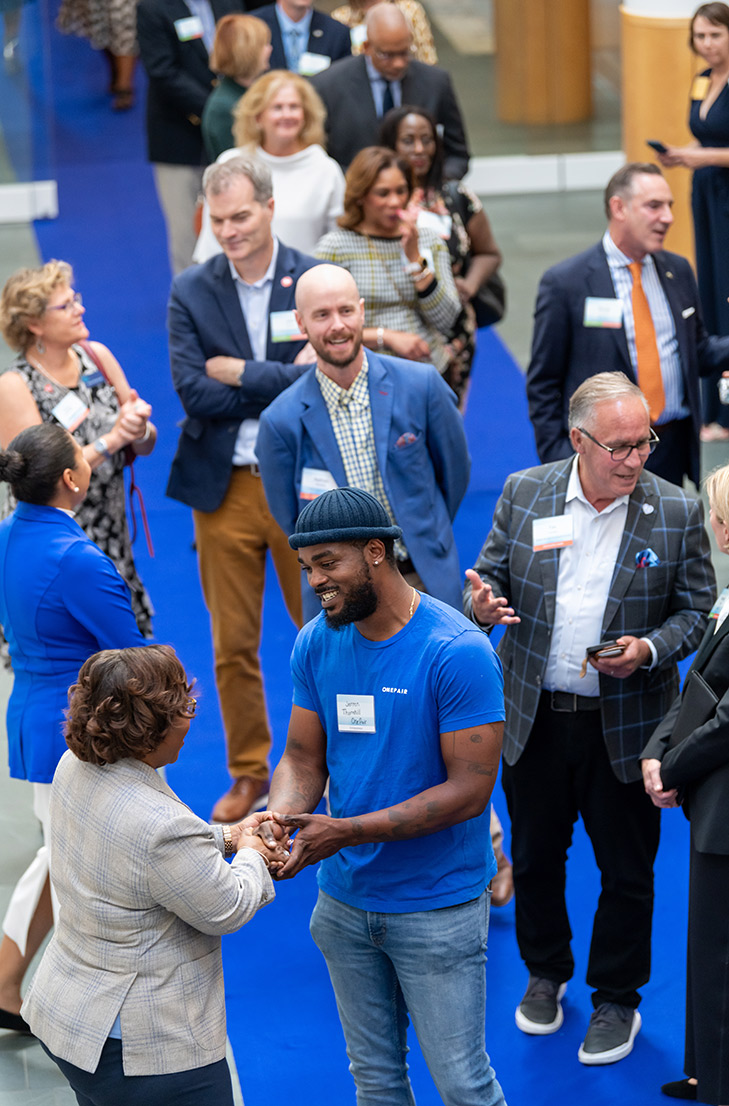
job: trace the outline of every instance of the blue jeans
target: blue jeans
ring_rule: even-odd
[[[486,984],[485,969],[490,893],[461,905],[434,910],[401,914],[366,912],[343,903],[320,891],[310,924],[312,936],[326,960],[347,1045],[351,1071],[357,1087],[357,1106],[415,1106],[407,1070],[407,1030],[409,1013],[425,1059],[444,1106],[504,1106],[503,1094],[484,1048]]]

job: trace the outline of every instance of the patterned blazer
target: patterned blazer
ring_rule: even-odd
[[[153,768],[132,758],[101,767],[82,762],[67,750],[56,771],[51,798],[53,873],[60,906],[58,923],[23,1006],[23,1015],[51,1052],[86,1071],[95,1072],[102,1049],[115,1020],[120,1014],[125,1075],[167,1074],[208,1065],[224,1058],[226,1047],[225,1005],[220,936],[237,930],[274,897],[273,885],[261,857],[248,847],[240,850],[229,867],[223,857],[222,829],[203,822],[171,790]]]
[[[702,637],[716,590],[700,500],[644,470],[629,500],[627,517],[603,618],[601,641],[627,635],[650,638],[658,654],[653,670],[639,669],[625,680],[600,675],[601,712],[604,737],[614,772],[623,783],[641,778],[638,758],[650,734],[671,705],[678,688],[677,661],[695,649]],[[510,475],[496,507],[492,529],[474,566],[484,581],[492,586],[496,595],[507,597],[522,621],[507,628],[498,648],[505,675],[506,720],[503,752],[508,765],[517,762],[530,736],[545,675],[555,611],[559,550],[533,551],[532,521],[562,514],[573,457]],[[659,562],[653,567],[637,567],[637,554],[651,548]],[[466,613],[473,618],[470,583],[464,593]]]

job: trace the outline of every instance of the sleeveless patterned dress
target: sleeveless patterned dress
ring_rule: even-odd
[[[75,517],[82,529],[110,558],[129,587],[132,607],[141,633],[146,637],[152,637],[152,618],[154,611],[148,594],[137,572],[133,557],[126,512],[124,477],[124,451],[120,450],[92,471],[88,492]],[[75,393],[89,409],[89,413],[73,432],[73,436],[82,447],[93,442],[111,429],[117,418],[119,407],[115,391],[80,347],[72,347],[81,364],[81,374],[77,388],[67,388],[49,379],[36,369],[20,354],[7,371],[16,372],[26,384],[37,406],[43,422],[53,419],[52,410],[69,392]],[[16,507],[13,498],[9,495],[1,516],[6,517]]]

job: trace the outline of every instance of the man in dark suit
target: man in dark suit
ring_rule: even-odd
[[[255,9],[252,14],[264,21],[270,27],[272,51],[270,61],[270,69],[288,69],[307,76],[321,71],[333,62],[351,56],[351,42],[349,30],[345,25],[312,7],[312,0],[277,0],[277,2]]]
[[[681,485],[685,473],[698,485],[700,473],[699,435],[701,424],[699,377],[729,365],[729,338],[708,337],[703,324],[695,277],[687,260],[662,248],[672,221],[672,194],[657,165],[633,162],[614,174],[604,194],[609,226],[601,242],[586,251],[551,268],[543,275],[537,297],[531,359],[527,372],[527,394],[539,458],[544,462],[570,456],[572,449],[567,423],[568,399],[583,380],[600,371],[623,371],[648,393],[641,369],[645,344],[653,342],[647,358],[658,356],[662,391],[650,415],[661,442],[646,466],[664,478]],[[644,294],[650,316],[636,330],[634,299]]]
[[[206,163],[201,132],[201,119],[205,103],[213,87],[214,75],[208,65],[208,55],[212,45],[216,20],[227,14],[242,11],[240,0],[199,0],[194,12],[184,0],[140,0],[137,10],[137,30],[141,59],[148,77],[146,116],[148,158],[153,165],[158,198],[165,218],[171,269],[174,276],[191,263],[196,237],[193,226],[193,216],[201,185],[203,168]]]
[[[414,585],[460,610],[462,577],[451,524],[469,483],[470,461],[462,420],[454,395],[434,367],[376,354],[363,348],[364,305],[352,276],[339,266],[321,265],[300,279],[296,292],[297,320],[317,354],[317,371],[301,378],[265,411],[260,422],[258,453],[267,498],[274,516],[285,533],[292,533],[302,507],[326,488],[353,485],[371,492],[385,504],[394,523],[403,529],[403,543],[396,549],[399,571]],[[310,618],[320,611],[319,599],[304,580],[304,609]]]
[[[409,104],[430,110],[442,131],[445,160],[445,176],[459,180],[468,170],[469,153],[463,121],[450,78],[445,70],[418,61],[412,57],[412,32],[404,14],[392,3],[379,3],[369,10],[366,21],[367,37],[361,56],[341,60],[311,80],[327,108],[327,151],[345,170],[358,152],[365,147],[377,143],[382,116],[393,107]]]
[[[569,425],[574,456],[510,476],[495,510],[493,525],[465,591],[466,612],[483,627],[507,626],[498,649],[504,667],[506,710],[503,781],[511,818],[517,940],[531,977],[515,1016],[518,1027],[530,1035],[554,1034],[562,1024],[561,998],[574,967],[565,899],[565,864],[575,819],[581,813],[601,873],[602,889],[594,921],[587,975],[595,1010],[577,1058],[586,1065],[613,1063],[629,1054],[640,1025],[638,988],[649,979],[653,893],[653,865],[659,837],[659,812],[643,791],[639,756],[649,736],[668,709],[678,689],[677,662],[698,645],[714,596],[714,577],[699,498],[642,469],[654,443],[646,400],[623,373],[601,373],[585,381],[570,400]],[[588,648],[610,641],[617,644],[585,665]]]
[[[200,266],[189,268],[172,283],[168,319],[172,376],[186,414],[166,493],[192,507],[203,594],[211,616],[217,684],[226,735],[232,788],[213,808],[214,821],[233,822],[245,816],[268,791],[270,737],[258,655],[266,550],[270,550],[289,613],[296,624],[301,622],[300,574],[296,558],[267,508],[255,452],[258,418],[265,406],[312,363],[294,318],[294,290],[298,276],[318,262],[282,244],[270,234],[273,207],[271,173],[261,162],[240,156],[207,168],[203,182],[212,228],[224,252]]]

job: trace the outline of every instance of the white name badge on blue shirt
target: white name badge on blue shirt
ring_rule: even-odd
[[[72,432],[84,421],[90,410],[75,392],[68,392],[66,396],[55,405],[51,412],[52,416],[69,432]]]
[[[174,25],[179,41],[184,42],[203,38],[203,24],[201,19],[197,16],[190,16],[173,21]]]
[[[622,327],[623,311],[623,305],[621,300],[613,298],[591,297],[587,296],[585,300],[583,322],[584,327],[592,327],[618,329]]]
[[[301,478],[300,499],[313,500],[324,492],[337,488],[337,483],[332,474],[326,470],[303,467]]]
[[[294,309],[291,310],[273,311],[270,314],[271,339],[273,343],[300,340],[307,338],[301,331],[296,321]]]
[[[374,696],[370,695],[354,694],[350,695],[336,694],[338,727],[341,732],[353,732],[375,733],[375,703]]]
[[[539,551],[565,547],[573,544],[573,520],[571,514],[540,519],[534,519],[532,524],[533,534],[533,551]]]
[[[299,74],[303,76],[313,76],[329,68],[331,64],[331,57],[329,56],[306,51],[300,56],[298,70]]]

